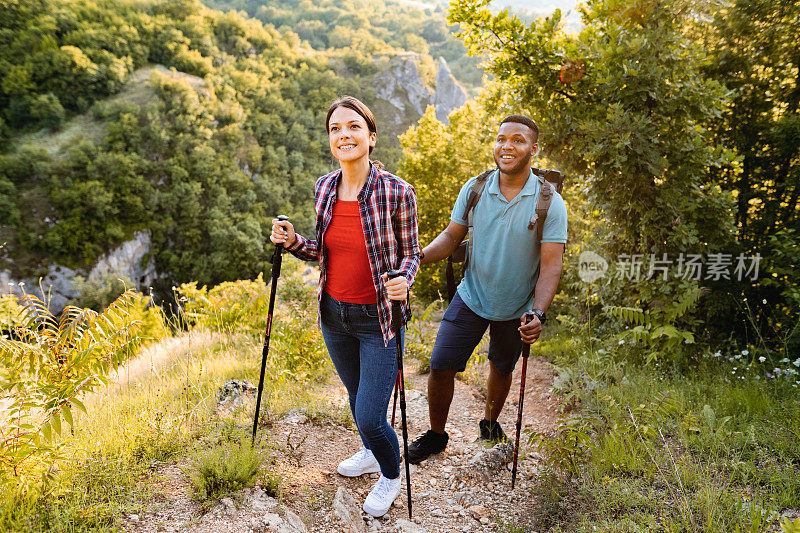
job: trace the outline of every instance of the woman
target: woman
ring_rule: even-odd
[[[281,244],[300,260],[319,261],[319,322],[327,348],[338,374],[348,391],[350,407],[362,440],[362,450],[339,464],[338,473],[350,477],[381,471],[381,476],[365,500],[363,511],[377,517],[384,515],[400,492],[400,455],[397,436],[386,420],[386,412],[398,371],[391,322],[391,300],[401,302],[403,324],[411,317],[406,296],[420,266],[415,192],[411,185],[373,164],[369,157],[375,145],[377,133],[374,116],[364,104],[353,97],[345,96],[333,102],[328,111],[326,122],[331,152],[342,168],[320,178],[315,184],[316,238],[312,240],[295,233],[291,223],[273,219],[272,242]],[[389,281],[384,273],[396,268],[402,275]]]

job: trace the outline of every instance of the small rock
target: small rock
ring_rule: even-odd
[[[341,523],[343,527],[343,531],[361,533],[365,531],[365,523],[361,515],[361,508],[351,494],[343,487],[339,487],[334,498],[332,509],[334,515]]]
[[[283,523],[283,519],[278,515],[274,513],[269,513],[263,517],[262,522],[264,527],[266,531],[274,532],[278,532],[278,527]]]
[[[286,524],[288,524],[291,528],[292,533],[296,532],[301,533],[307,533],[307,529],[301,518],[290,510],[286,510],[284,519]]]
[[[134,522],[138,522],[139,520],[139,515],[135,514],[132,514],[128,516],[129,520],[133,521]]]
[[[398,519],[395,524],[393,531],[399,533],[427,533],[427,530],[421,526],[405,519]]]
[[[264,495],[263,497],[255,498],[252,502],[252,512],[255,514],[262,514],[270,510],[275,509],[278,505],[278,501],[271,497]]]
[[[221,499],[220,502],[224,507],[225,511],[229,516],[234,517],[237,513],[237,509],[232,499],[227,497]]]
[[[253,384],[246,380],[238,380],[235,379],[226,381],[217,391],[218,401],[217,409],[225,409],[234,409],[240,406],[243,402],[243,398],[255,392],[256,388]]]
[[[396,508],[403,508],[404,506],[404,502],[400,499],[398,499],[393,502],[393,506]]]
[[[292,409],[283,416],[279,421],[283,423],[295,425],[304,423],[308,421],[307,411],[304,409]]]
[[[469,508],[468,511],[473,518],[477,520],[480,520],[485,517],[488,518],[488,510],[484,506],[480,505],[476,505]]]
[[[490,522],[489,518],[484,516],[479,519],[480,523],[484,525],[488,525]]]

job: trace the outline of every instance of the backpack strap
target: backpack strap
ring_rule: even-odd
[[[479,175],[474,183],[469,195],[464,214],[461,218],[466,218],[468,223],[468,238],[465,252],[464,263],[464,270],[468,268],[470,258],[472,254],[473,240],[473,221],[475,208],[481,196],[489,177],[496,169],[490,169]]]
[[[479,200],[489,176],[496,170],[494,168],[489,170],[485,171],[478,176],[469,194],[468,198],[462,218],[467,219],[470,227],[472,226],[471,219],[472,221],[472,212],[474,208]]]
[[[535,211],[530,220],[528,226],[529,230],[536,227],[537,235],[537,241],[541,243],[543,236],[543,231],[545,222],[550,205],[555,192],[560,192],[563,185],[564,176],[560,172],[549,170],[543,170],[535,168],[533,170],[540,183],[540,192]]]

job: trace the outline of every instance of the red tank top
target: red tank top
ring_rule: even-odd
[[[337,200],[334,205],[331,220],[325,234],[325,246],[327,250],[327,260],[325,290],[333,298],[343,302],[361,304],[376,304],[377,299],[368,257],[358,203],[357,201],[345,201]]]

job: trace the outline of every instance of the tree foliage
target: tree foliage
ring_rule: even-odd
[[[763,255],[765,275],[762,282],[744,287],[732,287],[730,291],[738,301],[747,296],[756,313],[756,317],[741,317],[746,306],[736,306],[729,300],[718,316],[730,317],[733,313],[774,337],[790,330],[800,322],[800,297],[795,274],[800,263],[800,102],[800,2],[772,0],[752,3],[737,0],[724,5],[714,13],[710,30],[696,29],[697,38],[710,50],[710,60],[705,67],[707,74],[720,81],[732,94],[730,105],[713,125],[714,141],[735,149],[738,156],[734,162],[719,169],[714,175],[722,189],[734,196],[737,245],[747,255]],[[800,343],[800,331],[791,342],[795,352]]]
[[[172,282],[194,279],[206,284],[251,277],[270,270],[265,255],[271,218],[282,211],[291,214],[300,231],[310,231],[313,218],[313,182],[331,169],[323,120],[328,103],[341,93],[362,94],[358,82],[335,75],[325,57],[296,51],[297,37],[240,15],[209,10],[196,1],[142,2],[68,2],[60,0],[19,0],[8,11],[9,30],[0,35],[0,112],[16,130],[60,124],[66,113],[78,113],[92,106],[92,117],[104,125],[99,142],[84,137],[59,153],[23,145],[0,157],[0,177],[2,230],[12,257],[54,261],[74,267],[89,265],[102,253],[144,228],[150,229],[154,261],[164,280],[161,293],[168,293]],[[154,69],[146,90],[133,86],[120,98],[102,99],[117,92],[133,72],[156,62],[178,70]],[[18,270],[27,262],[13,261],[16,276],[36,274]],[[32,47],[34,34],[42,38]],[[47,66],[47,79],[40,73]]]
[[[491,120],[477,102],[471,102],[450,115],[450,125],[445,125],[437,121],[433,107],[429,107],[417,125],[409,129],[401,138],[404,158],[400,170],[413,185],[417,194],[419,218],[419,238],[423,246],[432,241],[449,223],[453,205],[463,184],[469,179],[494,165],[491,153],[491,142],[496,122]],[[444,263],[434,267],[426,267],[420,270],[415,285],[415,291],[419,294],[432,299],[445,290]]]
[[[399,50],[445,58],[456,78],[471,88],[481,84],[482,71],[477,67],[480,59],[468,56],[465,46],[454,37],[455,26],[448,26],[445,12],[440,8],[422,8],[415,5],[384,0],[346,0],[342,1],[324,0],[273,0],[266,2],[259,0],[235,0],[231,1],[205,0],[208,5],[225,9],[232,7],[246,12],[257,19],[278,29],[296,32],[299,38],[316,50],[332,52],[332,58],[351,74],[364,74],[376,64],[372,54]]]
[[[586,28],[575,38],[560,31],[560,11],[549,20],[540,20],[527,25],[505,12],[493,16],[485,6],[489,3],[481,0],[454,4],[449,20],[464,25],[462,36],[472,51],[488,50],[491,57],[488,68],[499,80],[490,90],[498,107],[528,110],[542,122],[544,153],[565,170],[584,178],[590,202],[602,211],[616,233],[611,244],[613,253],[632,249],[655,253],[727,239],[731,224],[724,224],[726,199],[705,184],[708,169],[726,162],[723,151],[707,141],[707,124],[724,111],[725,89],[701,73],[702,58],[680,26],[691,14],[684,2],[639,0],[626,2],[603,0],[588,2],[582,10]],[[562,67],[570,68],[582,64],[586,75],[570,83],[561,80]]]

